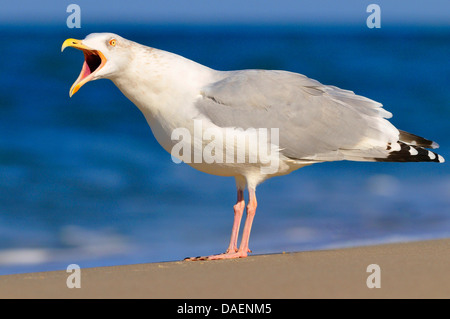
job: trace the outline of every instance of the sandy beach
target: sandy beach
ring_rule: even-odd
[[[244,259],[234,260],[189,262],[181,261],[80,269],[80,278],[81,288],[68,288],[66,282],[70,274],[65,271],[57,271],[0,276],[0,298],[211,298],[216,299],[243,298],[247,299],[258,298],[450,298],[450,239],[435,240],[340,249],[264,255],[254,255]],[[368,266],[374,264],[379,265],[379,272],[367,272]],[[367,277],[371,276],[370,282],[380,284],[380,288],[368,288]]]

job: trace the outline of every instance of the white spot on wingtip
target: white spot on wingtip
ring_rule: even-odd
[[[418,153],[418,151],[414,148],[410,146],[410,147],[409,151],[410,155],[417,155]]]
[[[445,159],[440,155],[438,155],[438,159],[440,163],[444,163],[445,161]]]
[[[437,157],[436,156],[433,152],[429,151],[428,150],[428,155],[431,160],[433,160]]]
[[[431,148],[436,149],[434,148],[439,148],[439,144],[435,142],[432,142],[431,147]]]

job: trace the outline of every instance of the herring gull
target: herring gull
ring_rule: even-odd
[[[87,82],[103,78],[110,79],[142,112],[159,144],[171,154],[174,161],[183,161],[200,171],[219,176],[232,176],[236,179],[237,201],[234,207],[234,219],[229,246],[225,253],[202,257],[193,257],[186,260],[208,260],[246,257],[249,251],[249,237],[257,205],[255,190],[258,184],[271,177],[284,175],[305,166],[317,163],[342,160],[384,162],[444,162],[443,157],[427,149],[438,148],[437,143],[407,132],[399,130],[386,119],[393,115],[382,108],[382,104],[344,89],[320,83],[301,74],[286,71],[268,70],[217,71],[175,54],[142,45],[111,33],[95,33],[87,36],[84,40],[66,39],[61,48],[72,47],[83,51],[85,60],[80,75],[70,89],[70,97],[74,94]],[[247,212],[239,247],[238,237],[241,220],[246,207]],[[245,207],[244,188],[248,189],[248,203]]]

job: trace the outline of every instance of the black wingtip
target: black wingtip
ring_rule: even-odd
[[[415,146],[434,149],[439,148],[439,146],[437,143],[414,134],[405,131],[399,130],[399,141],[403,142],[410,145]]]
[[[410,145],[399,141],[398,143],[400,146],[400,150],[391,150],[386,158],[376,158],[375,160],[379,162],[433,162],[442,163],[446,160],[440,155],[431,151],[427,150],[422,147],[415,145]],[[391,145],[388,145],[387,150],[391,149]],[[429,141],[433,144],[434,142]]]

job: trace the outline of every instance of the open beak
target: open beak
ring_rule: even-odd
[[[103,54],[100,51],[92,49],[84,45],[81,40],[69,38],[62,44],[61,52],[67,47],[72,47],[83,51],[85,59],[81,72],[77,79],[73,84],[71,88],[69,93],[70,97],[74,94],[86,83],[93,79],[95,72],[99,70],[106,64],[107,60]]]

